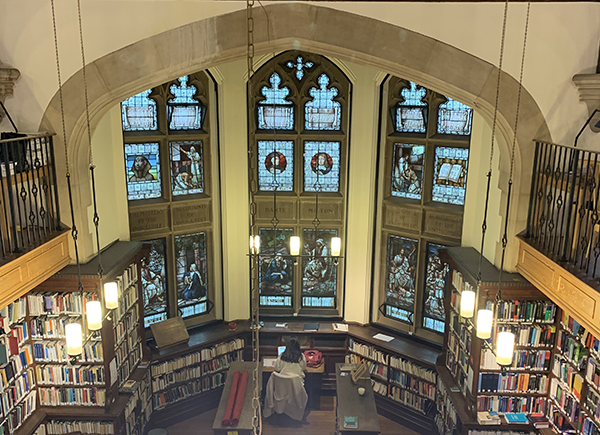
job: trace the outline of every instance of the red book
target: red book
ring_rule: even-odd
[[[17,338],[11,335],[9,335],[8,338],[8,342],[11,355],[18,355],[18,342]]]

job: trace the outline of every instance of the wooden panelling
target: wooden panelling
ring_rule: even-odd
[[[570,272],[548,258],[521,238],[520,243],[517,270],[527,279],[537,287],[556,303],[565,310],[587,329],[596,336],[600,336],[600,292],[588,285]]]
[[[18,257],[9,263],[0,267],[0,307],[3,307],[17,299],[53,275],[69,263],[70,259],[68,241],[68,229],[64,232],[42,245]]]

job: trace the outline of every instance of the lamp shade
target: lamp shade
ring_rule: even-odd
[[[118,306],[118,286],[116,282],[108,282],[104,284],[104,295],[105,307],[108,309],[116,309]]]
[[[82,354],[82,329],[80,323],[70,323],[65,326],[65,331],[67,347],[67,351],[68,355],[74,356]]]
[[[475,298],[475,292],[470,290],[464,290],[461,294],[460,314],[462,317],[469,318],[473,317],[474,312]]]
[[[290,255],[295,256],[299,255],[300,251],[300,237],[298,236],[291,236],[290,239]]]
[[[513,357],[515,340],[515,336],[512,332],[504,331],[498,334],[497,339],[496,356],[496,360],[497,364],[502,365],[511,365]]]
[[[100,301],[88,301],[86,304],[87,322],[87,326],[89,330],[97,330],[101,329],[102,325],[102,311]]]
[[[258,254],[260,251],[260,236],[258,235],[252,236],[251,234],[250,239],[250,253],[253,254]]]
[[[483,339],[487,339],[491,337],[491,333],[493,321],[493,311],[486,309],[479,310],[477,315],[476,332],[476,337]]]
[[[340,256],[341,250],[341,238],[339,237],[332,237],[331,240],[331,255],[335,257],[336,257]]]

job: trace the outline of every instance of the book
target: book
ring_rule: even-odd
[[[458,183],[463,169],[462,165],[458,164],[452,164],[447,162],[442,164],[439,170],[438,176],[438,180],[448,180],[455,183]]]
[[[544,414],[538,413],[533,413],[535,414],[530,414],[528,417],[530,422],[537,428],[548,428],[550,427],[550,423],[548,419]]]
[[[477,420],[479,424],[484,425],[499,425],[502,423],[501,422],[500,418],[496,412],[493,411],[489,412],[486,411],[482,412],[477,412]]]
[[[354,416],[345,416],[344,419],[344,428],[358,428],[358,417]]]
[[[305,323],[303,329],[305,331],[311,332],[315,332],[318,331],[319,325],[319,323]]]
[[[508,424],[528,424],[529,422],[526,415],[523,413],[505,413],[504,416]]]
[[[337,331],[347,332],[348,330],[348,326],[347,324],[337,323],[333,323],[332,325],[334,330]]]

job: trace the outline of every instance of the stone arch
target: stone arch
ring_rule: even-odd
[[[472,106],[488,120],[492,119],[495,101],[497,68],[484,60],[427,36],[387,23],[351,13],[308,4],[286,3],[268,5],[269,21],[261,10],[255,13],[255,55],[297,48],[373,67],[417,82],[429,88]],[[179,76],[245,57],[247,40],[246,29],[246,10],[235,12],[198,21],[152,36],[104,56],[86,66],[92,130],[111,106],[127,97]],[[76,222],[79,229],[81,256],[84,260],[93,255],[94,249],[85,212],[91,201],[88,176],[85,111],[84,101],[81,97],[83,79],[81,69],[63,85],[66,113],[67,143],[70,157]],[[532,138],[551,140],[544,117],[532,96],[524,89],[522,93],[515,159],[514,185],[510,221],[511,236],[523,229],[526,221],[533,154]],[[504,205],[507,197],[507,181],[518,88],[518,81],[504,72],[501,77],[502,91],[500,98],[497,136],[500,147],[501,187]],[[58,92],[46,108],[40,130],[61,131]],[[516,262],[516,251],[512,248],[506,263],[510,269]],[[57,171],[65,170],[63,161],[58,158]],[[60,180],[59,189],[66,191],[65,180]],[[365,29],[365,31],[340,31],[340,29]],[[57,138],[57,150],[62,148],[61,138]],[[68,210],[65,204],[61,204],[63,210]],[[368,31],[369,37],[361,36]]]

